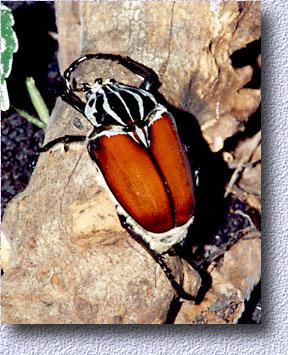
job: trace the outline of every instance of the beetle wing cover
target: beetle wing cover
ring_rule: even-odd
[[[118,202],[133,219],[148,232],[159,233],[164,233],[176,227],[186,224],[193,215],[194,211],[193,183],[189,163],[183,146],[180,141],[173,117],[168,112],[162,112],[160,116],[149,124],[149,133],[150,147],[146,148],[142,145],[137,143],[130,135],[124,133],[114,134],[103,134],[89,143],[89,151],[92,158],[97,163],[110,190]]]
[[[194,200],[192,176],[189,163],[183,146],[180,141],[174,120],[169,114],[164,112],[160,119],[155,120],[150,127],[149,133],[150,141],[150,149],[159,167],[168,186],[171,195],[174,208],[176,227],[184,224],[193,216],[194,210]]]
[[[149,231],[157,233],[164,232],[173,228],[173,221],[171,207],[165,186],[162,181],[155,166],[146,150],[127,135],[123,134],[108,137],[104,135],[97,139],[97,148],[90,147],[90,154],[96,162],[100,169],[110,190],[125,210],[144,228]]]

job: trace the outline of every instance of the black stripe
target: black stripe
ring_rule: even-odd
[[[118,91],[124,101],[129,109],[131,115],[134,122],[138,122],[141,119],[140,114],[138,102],[134,96],[132,96],[134,95],[128,92],[130,91],[125,91],[120,88],[119,87]]]
[[[95,108],[98,114],[99,113],[100,115],[104,115],[103,103],[104,99],[103,101],[103,96],[104,95],[96,93],[98,94],[96,94],[96,99]]]
[[[141,91],[134,87],[127,86],[128,89],[133,93],[138,94],[141,98],[143,103],[144,113],[144,119],[155,107],[155,102],[148,96],[144,95]],[[138,104],[137,105],[138,107]]]
[[[88,101],[88,105],[92,108],[94,108],[97,113],[98,118],[102,116],[101,122],[104,126],[113,125],[122,125],[107,113],[103,106],[104,101],[104,93],[105,94],[109,106],[112,111],[128,126],[135,123],[139,125],[142,118],[140,112],[139,104],[137,100],[134,95],[136,94],[141,102],[143,109],[144,119],[155,107],[155,102],[148,96],[144,94],[136,88],[129,86],[124,86],[123,88],[117,84],[108,84],[102,86],[103,93],[97,92],[95,96]],[[122,100],[119,98],[115,92],[121,95]],[[109,88],[111,88],[114,92],[110,91]],[[127,109],[125,106],[126,103]],[[123,100],[125,103],[124,105]]]
[[[88,105],[92,108],[95,102],[95,98],[94,97],[88,101]]]
[[[103,103],[104,99],[103,98],[103,94],[101,94],[97,93],[95,97],[94,107],[95,111],[94,115],[97,123],[106,126],[118,124],[111,116],[107,114],[105,110],[103,108]]]
[[[128,125],[130,122],[131,124],[131,119],[124,105],[119,97],[114,93],[110,91],[107,87],[103,86],[102,88],[106,95],[107,100],[111,110],[114,111],[123,122]],[[118,121],[116,124],[119,125]]]
[[[114,110],[118,115],[127,125],[131,124],[134,120],[133,114],[132,114],[129,103],[128,104],[122,94],[123,92],[119,87],[117,84],[108,84],[107,87],[112,89],[114,92],[109,91],[109,100],[111,95],[114,95],[117,99],[119,103],[119,105],[117,108],[117,112],[116,109]]]

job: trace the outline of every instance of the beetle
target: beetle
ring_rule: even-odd
[[[87,136],[75,135],[68,135],[54,139],[42,147],[41,152],[49,151],[54,145],[61,143],[65,145],[76,142],[86,142],[88,151],[91,158],[96,164],[105,187],[113,198],[120,221],[123,227],[146,248],[163,269],[171,284],[181,298],[192,300],[194,297],[185,292],[175,279],[172,272],[165,262],[164,255],[185,239],[189,226],[193,223],[195,203],[192,173],[184,147],[180,140],[174,118],[167,108],[157,101],[156,96],[160,84],[157,74],[151,69],[129,58],[114,54],[97,53],[85,55],[76,60],[63,73],[64,89],[61,95],[62,99],[82,114],[92,124],[92,130]],[[132,86],[120,83],[113,79],[103,81],[98,77],[93,84],[83,83],[79,86],[75,79],[71,79],[73,73],[81,63],[91,59],[101,59],[115,61],[143,79],[139,87]],[[81,91],[85,94],[86,103],[76,93]]]

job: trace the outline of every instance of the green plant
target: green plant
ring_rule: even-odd
[[[27,78],[26,79],[26,87],[32,103],[39,117],[40,118],[36,118],[31,115],[27,112],[21,109],[11,106],[18,114],[25,118],[30,122],[34,124],[40,128],[44,129],[46,128],[49,116],[49,112],[47,107],[40,93],[35,84],[35,82],[33,78],[29,77]]]
[[[1,38],[0,36],[1,44],[1,65],[0,98],[1,101],[0,104],[1,111],[5,111],[9,109],[10,104],[9,101],[9,97],[7,89],[6,80],[10,74],[12,66],[13,55],[18,49],[18,41],[15,33],[13,29],[14,19],[11,10],[7,7],[1,4]]]
[[[13,29],[14,19],[11,10],[7,7],[1,4],[1,85],[0,89],[1,101],[1,111],[9,110],[10,104],[6,81],[10,74],[12,66],[13,55],[18,49],[18,41],[15,33]],[[26,87],[33,105],[39,117],[39,118],[32,117],[28,112],[10,105],[14,109],[22,116],[32,123],[45,130],[49,116],[49,111],[39,91],[36,86],[33,78],[26,78]]]

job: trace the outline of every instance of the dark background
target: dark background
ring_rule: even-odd
[[[13,57],[12,71],[7,81],[8,91],[11,105],[29,112],[33,116],[37,117],[26,89],[25,81],[26,77],[33,77],[51,113],[56,98],[54,86],[58,76],[57,52],[58,46],[57,42],[48,32],[57,32],[55,21],[54,2],[12,2],[2,2],[8,7],[12,9],[15,21],[14,29],[18,38],[19,48]],[[11,108],[7,111],[2,113],[1,130],[2,134],[1,141],[2,172],[1,177],[1,197],[2,215],[9,200],[18,193],[24,190],[28,182],[37,158],[39,147],[43,140],[43,131],[20,116]]]

